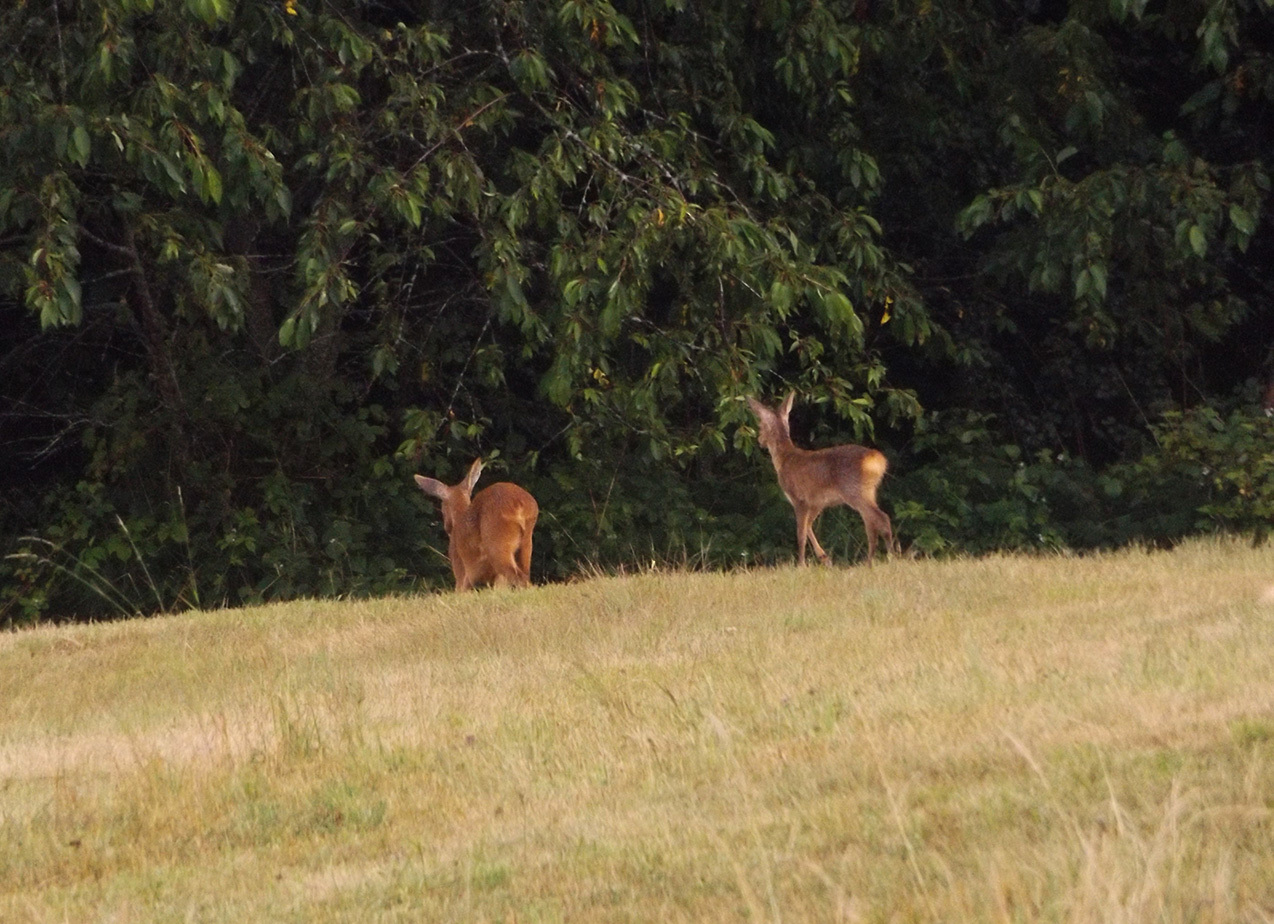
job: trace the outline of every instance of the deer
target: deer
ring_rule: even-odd
[[[481,584],[521,587],[529,587],[532,552],[532,535],[539,511],[537,503],[531,494],[520,486],[507,482],[496,482],[471,497],[483,468],[482,459],[474,459],[465,478],[455,485],[448,485],[436,479],[417,474],[413,477],[423,493],[440,500],[444,528],[449,538],[448,555],[458,591],[465,591]]]
[[[899,550],[888,515],[876,503],[877,490],[887,470],[887,458],[878,450],[858,445],[846,444],[813,450],[797,447],[791,439],[788,419],[795,397],[792,391],[776,410],[751,397],[747,400],[759,422],[758,442],[769,452],[780,487],[795,511],[799,566],[805,565],[806,545],[811,543],[819,561],[830,566],[831,560],[814,534],[813,523],[827,507],[845,504],[856,510],[863,519],[868,543],[867,563],[873,565],[878,537],[883,538],[889,551],[896,554]]]

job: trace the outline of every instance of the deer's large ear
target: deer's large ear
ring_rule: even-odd
[[[480,476],[483,469],[483,463],[479,456],[472,464],[464,482],[463,482],[466,494],[471,494],[474,487]]]
[[[417,484],[424,493],[441,500],[447,498],[448,486],[436,479],[427,477],[418,474],[413,477]]]
[[[792,390],[784,400],[778,411],[779,416],[786,422],[788,418],[793,405],[796,394],[796,392]]]
[[[754,414],[760,419],[764,420],[766,415],[773,412],[758,400],[752,397],[748,397],[747,401]]]

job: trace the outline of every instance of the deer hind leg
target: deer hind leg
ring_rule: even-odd
[[[497,587],[522,586],[523,578],[517,559],[517,546],[511,544],[499,554],[492,559],[493,585]]]
[[[531,586],[531,534],[527,533],[525,538],[517,551],[517,586],[524,588]]]
[[[476,558],[471,558],[464,566],[464,587],[459,589],[469,589],[492,584],[498,585],[501,581],[503,569],[498,560],[490,555],[483,549]]]
[[[532,529],[522,525],[520,531],[500,557],[497,569],[499,573],[497,579],[502,586],[506,584],[516,587],[530,587],[530,568],[533,548]]]
[[[529,576],[532,554],[532,531],[528,527],[523,536],[517,554],[517,568],[519,575],[519,586],[530,586]]]
[[[877,534],[885,540],[886,551],[892,555],[900,553],[900,547],[897,539],[893,532],[891,518],[876,506],[874,513],[876,520],[876,526]]]
[[[868,563],[872,564],[874,560],[878,537],[884,537],[887,550],[892,553],[897,551],[897,542],[893,535],[890,518],[875,504],[863,500],[851,505],[858,511],[863,520],[868,544]]]

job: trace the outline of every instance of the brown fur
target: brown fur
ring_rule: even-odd
[[[538,515],[538,505],[530,493],[515,484],[504,482],[492,484],[471,498],[471,494],[482,469],[481,459],[476,459],[463,482],[449,486],[435,479],[419,475],[413,477],[423,492],[441,500],[444,527],[449,537],[449,557],[458,590],[463,591],[480,584],[528,586],[532,551],[532,535]]]
[[[876,503],[877,489],[887,470],[887,459],[876,449],[849,444],[814,450],[799,449],[791,440],[788,419],[796,393],[791,393],[778,409],[773,409],[752,398],[748,401],[759,422],[759,442],[770,454],[780,486],[796,513],[798,563],[805,564],[806,545],[811,543],[820,561],[830,564],[830,557],[821,546],[813,531],[813,522],[826,508],[840,504],[851,505],[863,519],[868,542],[868,562],[873,563],[878,537],[883,537],[889,550],[895,553],[898,549],[889,518]]]

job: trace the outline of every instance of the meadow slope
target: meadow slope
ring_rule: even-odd
[[[1012,557],[720,574],[655,573],[512,591],[293,604],[0,634],[0,920],[41,922],[440,921],[1274,921],[1274,547],[1208,540],[1165,553],[1129,551],[1089,557]]]

